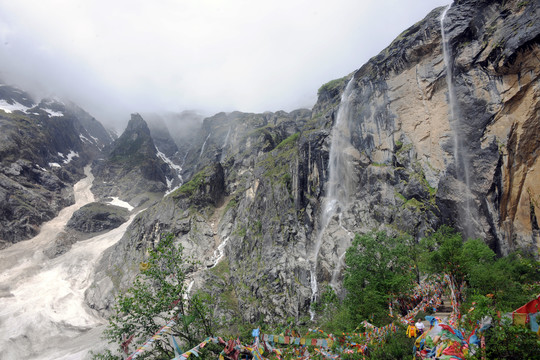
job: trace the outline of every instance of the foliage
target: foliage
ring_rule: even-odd
[[[298,139],[300,135],[300,133],[295,133],[285,139],[277,145],[275,149],[279,149],[284,148],[290,145],[295,143]]]
[[[372,232],[361,236],[356,235],[352,245],[347,251],[345,258],[346,268],[345,267],[344,286],[348,292],[345,300],[350,312],[351,319],[358,324],[363,320],[367,319],[377,325],[382,325],[389,320],[387,313],[388,304],[393,294],[406,293],[413,287],[415,274],[410,271],[412,261],[408,254],[407,242],[408,238],[401,236],[395,237],[389,236],[384,232]]]
[[[358,325],[350,321],[348,309],[341,302],[332,288],[328,284],[322,292],[316,303],[314,303],[312,308],[315,312],[322,328],[331,333],[340,333],[344,331],[351,331]]]
[[[344,78],[335,79],[328,82],[322,85],[318,90],[318,96],[319,96],[324,93],[333,91],[343,86],[344,82],[345,84],[346,77],[342,77]]]
[[[540,359],[540,344],[536,334],[532,332],[528,328],[520,326],[512,326],[509,319],[498,320],[498,319],[486,333],[486,357],[489,359],[502,359],[513,360]]]
[[[387,337],[386,341],[382,344],[374,345],[368,347],[367,359],[387,360],[411,358],[415,339],[406,336],[406,329],[401,329]]]
[[[148,261],[141,265],[141,272],[137,276],[132,286],[124,292],[118,295],[104,336],[112,343],[120,344],[127,338],[133,335],[134,340],[130,347],[136,347],[142,344],[172,318],[176,319],[176,324],[170,333],[186,347],[190,348],[197,345],[202,339],[213,335],[214,326],[211,308],[211,298],[203,292],[188,296],[186,288],[186,269],[194,265],[191,260],[183,258],[181,245],[175,244],[173,235],[164,235],[154,250],[150,250]],[[169,336],[154,342],[153,347],[144,355],[150,358],[166,357],[170,358],[174,357],[174,350],[170,343]],[[93,359],[108,358],[101,354],[96,354]]]
[[[503,258],[497,258],[495,253],[481,239],[473,239],[463,242],[461,235],[449,227],[443,226],[429,237],[422,240],[423,254],[423,260],[422,267],[429,272],[438,273],[446,273],[452,275],[458,284],[467,284],[466,293],[468,300],[463,306],[468,309],[478,296],[490,294],[494,300],[499,311],[510,311],[529,301],[534,290],[529,287],[540,280],[540,264],[532,258],[523,254],[515,253]]]
[[[429,272],[443,274],[451,274],[460,284],[465,276],[461,267],[463,240],[461,235],[448,226],[443,225],[435,232],[428,237],[422,239],[421,244],[424,249],[424,255],[423,268]]]

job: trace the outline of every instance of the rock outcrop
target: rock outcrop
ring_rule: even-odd
[[[168,189],[168,183],[167,178],[177,178],[177,172],[159,156],[147,124],[139,114],[133,114],[123,134],[111,144],[110,148],[105,150],[106,154],[104,159],[100,159],[94,162],[95,181],[92,190],[99,198],[118,197],[137,206],[141,205],[148,201],[154,202],[162,196]]]
[[[128,220],[129,216],[129,211],[125,208],[109,204],[97,203],[91,203],[82,207],[76,211],[66,225],[69,228],[85,233],[94,233],[113,229],[119,226]]]

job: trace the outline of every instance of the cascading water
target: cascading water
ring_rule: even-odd
[[[473,222],[476,218],[472,211],[471,203],[472,195],[470,189],[470,178],[469,174],[470,164],[466,150],[464,148],[462,139],[465,134],[461,121],[461,117],[459,105],[457,101],[453,78],[453,71],[452,50],[446,33],[444,24],[447,13],[451,6],[451,3],[443,11],[440,18],[441,35],[442,39],[443,57],[446,70],[446,79],[448,91],[449,119],[453,132],[453,153],[455,161],[455,167],[456,175],[460,185],[459,191],[465,195],[464,213],[460,211],[460,219],[467,237],[473,237]]]
[[[220,162],[223,162],[227,154],[226,148],[228,144],[228,140],[230,135],[231,129],[230,125],[223,144],[222,149],[222,150],[220,158]]]
[[[207,141],[209,138],[211,134],[209,133],[204,142],[202,146],[201,151],[199,157],[201,157],[205,149],[205,148]]]
[[[106,233],[74,244],[68,252],[50,260],[43,251],[63,229],[74,212],[82,206],[95,200],[90,190],[93,177],[88,167],[85,171],[87,177],[74,185],[75,204],[60,211],[57,217],[43,225],[39,234],[32,239],[15,244],[0,252],[0,346],[2,359],[82,359],[89,348],[94,348],[103,342],[101,335],[106,322],[84,304],[84,293],[93,280],[94,268],[101,254],[121,238],[134,215],[123,225]]]
[[[342,95],[340,105],[335,123],[332,130],[328,169],[328,180],[326,186],[326,196],[320,218],[319,227],[311,260],[310,276],[312,293],[311,304],[315,303],[318,296],[317,270],[319,253],[322,243],[324,232],[333,216],[340,211],[348,204],[352,190],[354,186],[354,174],[351,163],[348,158],[347,149],[351,147],[351,139],[349,125],[349,120],[351,116],[354,81],[354,76],[348,83]],[[312,320],[314,317],[314,312],[310,308],[310,313]]]

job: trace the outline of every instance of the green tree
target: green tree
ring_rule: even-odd
[[[486,333],[486,358],[491,359],[526,360],[540,360],[540,344],[536,334],[525,327],[511,325],[510,320],[506,319],[499,320],[497,319],[492,326]]]
[[[450,227],[443,225],[435,232],[426,238],[422,239],[421,244],[424,249],[424,263],[425,269],[429,272],[441,274],[447,274],[452,275],[459,284],[464,280],[465,275],[462,266],[462,259],[463,241],[462,236]]]
[[[345,267],[344,285],[348,293],[345,301],[349,309],[351,318],[357,325],[363,320],[368,320],[377,325],[381,325],[389,321],[388,312],[388,303],[395,294],[403,294],[411,290],[414,285],[415,274],[411,271],[412,261],[408,253],[408,242],[410,238],[402,236],[393,237],[384,232],[371,232],[362,236],[356,235],[352,245],[347,251],[345,258],[346,268]]]
[[[188,296],[186,286],[186,270],[194,266],[194,262],[182,256],[183,249],[181,245],[174,242],[174,236],[170,234],[162,237],[155,249],[150,251],[147,261],[141,265],[141,270],[131,287],[117,296],[105,335],[109,342],[120,344],[128,338],[134,336],[130,346],[131,351],[142,344],[171,319],[175,319],[176,324],[172,329],[171,334],[189,349],[205,338],[213,335],[214,323],[210,303],[210,297],[201,293]],[[154,342],[150,350],[144,353],[146,358],[174,358],[174,351],[168,336]],[[97,359],[111,358],[107,355],[99,354],[93,357]]]

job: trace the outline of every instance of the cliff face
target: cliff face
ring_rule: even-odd
[[[436,190],[436,204],[441,220],[454,226],[470,236],[480,236],[502,254],[520,247],[536,251],[538,236],[534,220],[538,214],[539,180],[537,161],[539,120],[538,103],[538,42],[539,26],[535,20],[540,10],[534,2],[493,2],[461,1],[449,9],[443,22],[450,51],[449,60],[456,107],[451,110],[447,68],[444,59],[440,20],[442,9],[437,9],[422,22],[403,33],[390,47],[355,73],[357,100],[353,139],[373,144],[366,149],[371,161],[392,165],[405,145],[410,147],[409,160],[420,166],[430,186]]]
[[[83,110],[71,103],[64,103],[58,100],[46,99],[37,102],[25,91],[0,83],[0,248],[35,236],[38,232],[41,224],[55,217],[62,208],[74,202],[71,186],[83,176],[83,166],[99,153],[101,148],[109,144],[112,140],[101,124]]]
[[[449,9],[439,8],[400,35],[389,47],[349,76],[322,85],[314,109],[260,114],[224,113],[205,119],[185,158],[183,178],[192,180],[137,217],[122,239],[103,260],[97,282],[87,291],[87,301],[106,314],[115,290],[128,285],[145,253],[164,231],[176,234],[188,253],[202,261],[193,272],[194,289],[201,288],[213,292],[223,314],[251,321],[285,322],[288,317],[299,319],[309,313],[309,305],[327,284],[339,292],[343,255],[355,234],[383,228],[394,233],[405,231],[418,238],[444,223],[452,225],[469,236],[482,238],[501,255],[518,248],[538,254],[540,183],[538,158],[540,126],[539,106],[540,38],[539,8],[534,1],[458,1]],[[118,263],[125,264],[120,272],[113,270]]]

